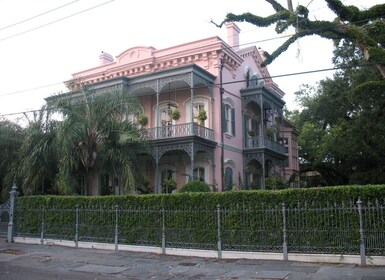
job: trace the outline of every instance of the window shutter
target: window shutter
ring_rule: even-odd
[[[232,131],[232,135],[235,136],[236,136],[235,127],[235,110],[233,107],[231,110],[231,119]]]
[[[227,124],[225,116],[225,104],[222,104],[222,133],[227,132]]]

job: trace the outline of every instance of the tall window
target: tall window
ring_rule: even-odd
[[[196,167],[195,169],[194,167],[193,174],[194,180],[205,181],[205,169],[202,167]]]
[[[228,105],[226,104],[224,107],[224,132],[228,133],[227,134],[235,136],[235,110]]]
[[[233,170],[229,167],[228,166],[225,170],[225,191],[230,191],[232,189],[233,185]]]
[[[202,112],[206,112],[206,120],[207,118],[207,111],[204,104],[200,103],[195,103],[197,104],[194,104],[193,112],[194,118],[194,123],[197,123],[201,125],[205,125],[205,121],[199,118],[205,114]]]

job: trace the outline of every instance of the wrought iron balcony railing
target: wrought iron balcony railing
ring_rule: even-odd
[[[206,139],[214,141],[214,132],[213,130],[197,124],[195,123],[186,123],[184,124],[172,125],[168,125],[157,127],[147,129],[147,135],[148,139],[152,140],[159,139],[164,139],[181,137],[192,136],[197,136]]]
[[[247,137],[245,140],[245,147],[246,149],[255,148],[267,148],[277,152],[280,153],[284,154],[285,152],[285,147],[281,144],[277,142],[263,136],[256,136],[254,137]]]

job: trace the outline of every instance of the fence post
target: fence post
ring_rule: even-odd
[[[166,252],[166,244],[165,223],[165,210],[163,205],[162,207],[162,254],[165,254]]]
[[[119,231],[118,224],[118,220],[119,214],[118,210],[119,206],[117,205],[115,205],[115,251],[118,251],[118,229]]]
[[[218,239],[217,243],[218,251],[218,259],[221,259],[222,257],[222,247],[221,230],[221,208],[219,204],[217,206],[217,229]]]
[[[17,197],[19,194],[18,190],[17,192],[17,187],[15,183],[14,183],[10,192],[9,191],[10,197],[10,203],[9,218],[8,229],[7,242],[13,242],[14,240],[15,232],[14,215],[17,201]]]
[[[45,219],[45,207],[43,207],[42,210],[42,214],[41,229],[40,244],[43,245],[44,243],[44,235]]]
[[[76,221],[75,226],[75,248],[78,248],[79,234],[79,207],[77,204],[76,209],[76,213],[75,211],[76,216],[75,217]]]
[[[288,260],[287,240],[286,222],[286,207],[285,203],[282,203],[282,207],[283,223],[283,260]]]
[[[363,213],[362,202],[360,198],[359,198],[357,202],[359,214],[359,220],[360,230],[359,228],[360,236],[360,249],[361,265],[364,266],[366,265],[366,261],[365,250],[366,252],[365,243],[365,237],[363,221]]]

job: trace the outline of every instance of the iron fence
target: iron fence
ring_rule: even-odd
[[[122,208],[118,206],[103,206],[92,208],[77,207],[73,209],[30,209],[16,208],[16,236],[25,237],[50,238],[63,240],[73,240],[76,244],[81,241],[112,243],[117,250],[119,244],[162,247],[163,251],[167,248],[180,248],[217,250],[220,258],[222,250],[230,251],[265,252],[282,252],[286,260],[288,253],[322,253],[345,254],[360,254],[363,262],[366,255],[385,255],[385,227],[384,204],[378,201],[363,204],[360,200],[355,203],[329,204],[325,207],[304,204],[288,207],[284,204],[270,207],[263,206],[255,207],[223,207],[219,205],[214,209],[191,208],[187,209],[167,209],[159,207]]]

